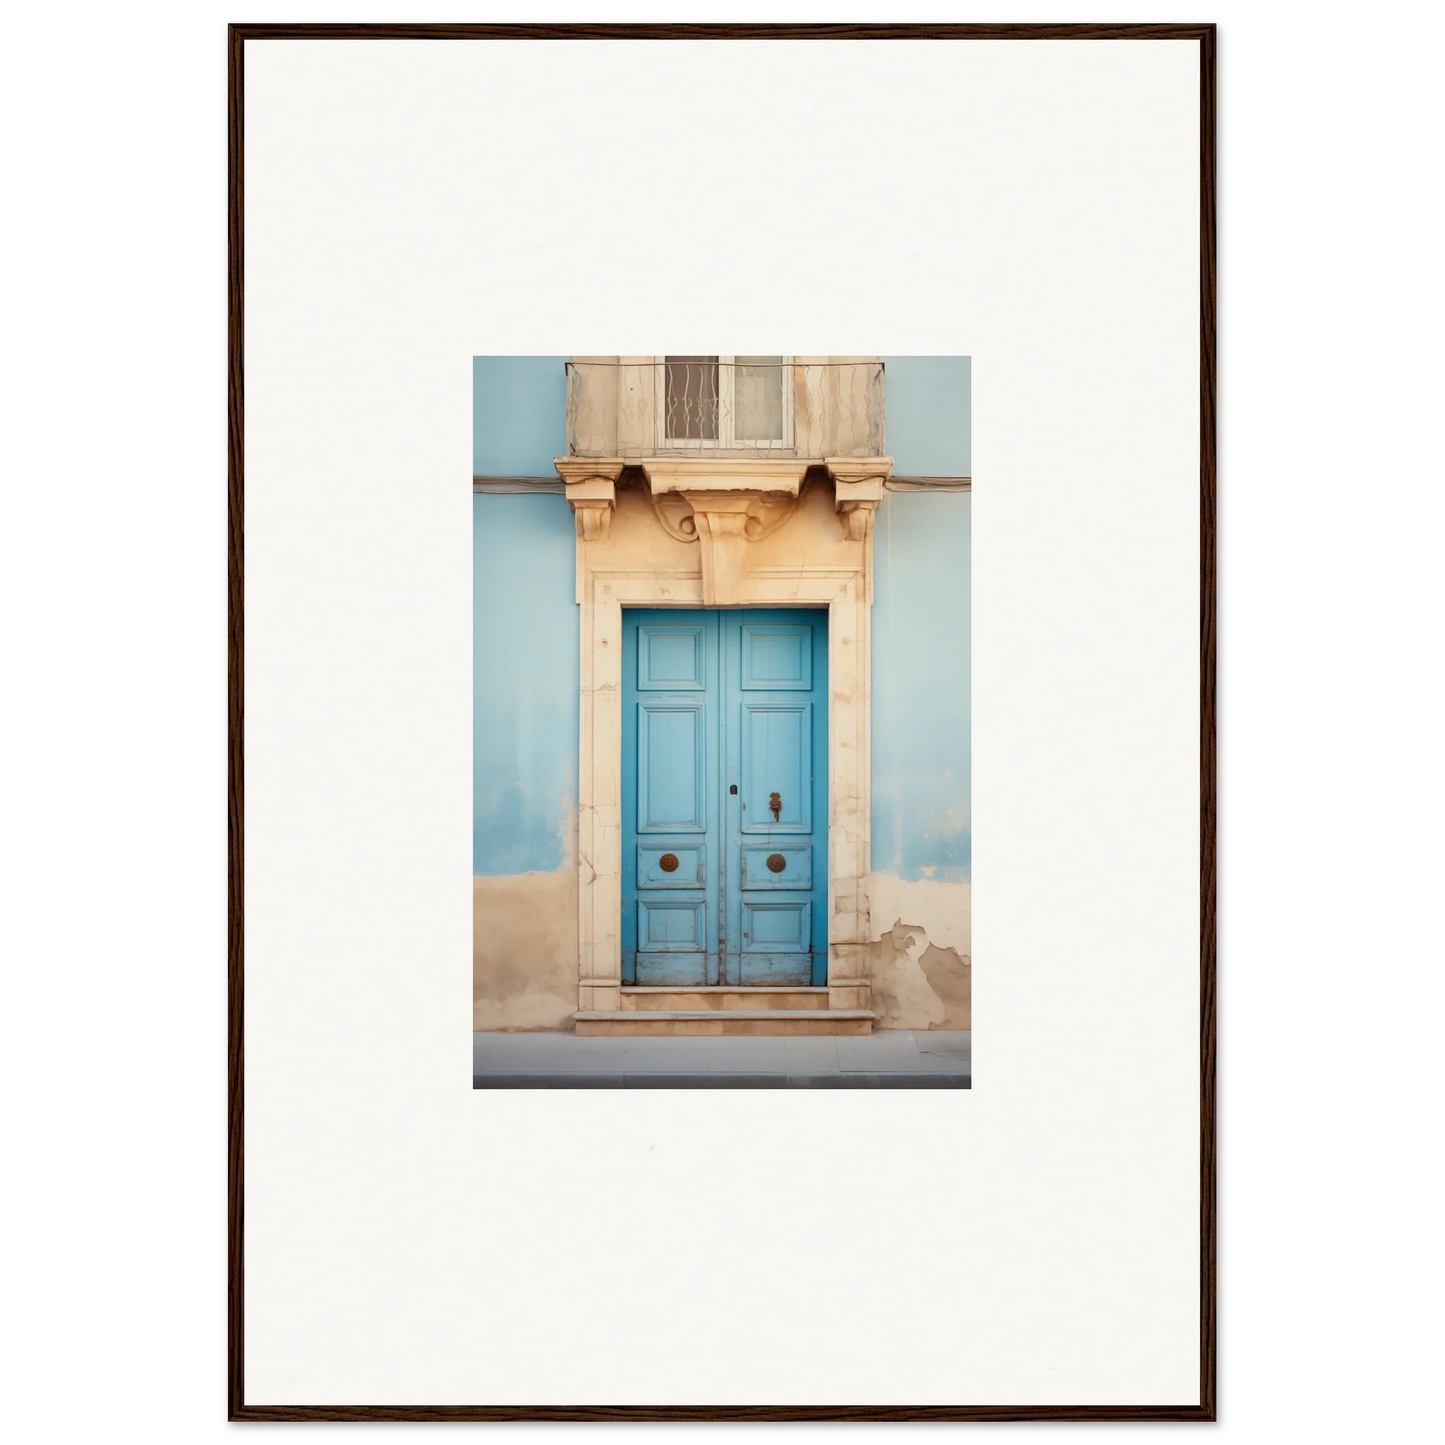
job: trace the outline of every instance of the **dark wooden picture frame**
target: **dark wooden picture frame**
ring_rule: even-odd
[[[231,25],[228,51],[229,159],[228,388],[228,1399],[230,1420],[1213,1420],[1216,1418],[1216,27],[1213,25]],[[1200,1245],[1199,1404],[1138,1406],[247,1406],[244,1395],[244,45],[248,39],[1194,40],[1200,43]]]

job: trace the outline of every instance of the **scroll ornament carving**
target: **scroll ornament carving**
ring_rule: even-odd
[[[778,531],[795,513],[808,488],[803,487],[796,497],[763,492],[752,496],[748,503],[741,526],[741,536],[748,541],[759,541]],[[670,536],[682,542],[698,542],[700,536],[696,512],[707,507],[704,502],[695,503],[691,497],[681,491],[656,495],[648,488],[643,488],[659,523]]]

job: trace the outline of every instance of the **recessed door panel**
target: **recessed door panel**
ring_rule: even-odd
[[[743,833],[805,833],[811,830],[812,798],[811,732],[812,704],[743,703],[741,714],[742,733]]]
[[[639,904],[639,949],[674,952],[684,951],[705,952],[704,915],[705,903],[700,899],[660,899],[643,898]]]
[[[706,629],[701,625],[644,626],[638,627],[638,690],[705,691]]]
[[[745,950],[753,949],[770,952],[808,952],[810,939],[810,912],[808,898],[764,901],[744,898],[743,903],[743,944]]]
[[[638,832],[704,830],[706,814],[704,725],[706,710],[702,704],[682,706],[648,702],[638,704],[639,748],[639,790],[637,820]]]
[[[663,895],[639,898],[637,916],[637,947],[635,963],[635,983],[646,986],[696,984],[706,976],[707,943],[706,932],[707,903],[705,897],[673,898]]]
[[[637,886],[639,890],[696,890],[705,888],[707,880],[706,870],[707,850],[703,845],[691,844],[661,845],[638,845],[636,863]]]
[[[743,623],[741,629],[742,689],[747,690],[784,690],[808,692],[811,688],[812,632],[811,625],[764,625]]]
[[[752,986],[780,985],[805,986],[812,981],[811,922],[811,899],[805,896],[788,899],[761,899],[744,895],[742,902],[742,961],[744,978]]]
[[[741,886],[744,891],[812,890],[811,848],[809,844],[798,845],[789,841],[772,844],[744,844],[741,849]]]

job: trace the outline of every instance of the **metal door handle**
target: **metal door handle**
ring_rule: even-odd
[[[775,821],[780,821],[781,805],[781,798],[779,792],[774,791],[770,795],[769,807],[771,808]]]

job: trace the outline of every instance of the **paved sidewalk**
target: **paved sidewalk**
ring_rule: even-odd
[[[474,1088],[971,1088],[971,1033],[964,1031],[887,1030],[856,1037],[579,1037],[570,1032],[474,1033]]]

